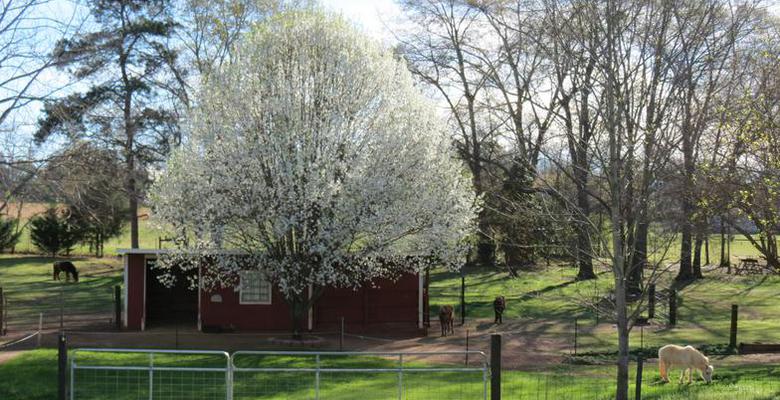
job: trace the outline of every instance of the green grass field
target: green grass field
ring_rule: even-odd
[[[780,397],[780,367],[759,365],[727,366],[718,369],[711,386],[698,381],[691,385],[661,384],[654,368],[648,365],[643,374],[643,399],[660,399],[766,400]],[[597,400],[613,398],[613,368],[606,366],[560,366],[549,368],[546,372],[506,371],[501,375],[504,398],[561,399]],[[52,350],[32,350],[0,365],[0,398],[38,400],[55,398],[55,385],[43,385],[39,383],[56,381],[56,352]],[[244,372],[234,375],[235,399],[294,399],[311,398],[314,374],[307,372],[284,372],[266,373]],[[481,398],[482,388],[481,372],[471,373],[433,372],[409,372],[404,375],[404,393],[406,399],[447,399],[452,400]],[[374,372],[322,373],[320,389],[321,398],[375,400],[393,398],[397,395],[397,374]],[[122,372],[78,370],[75,377],[78,399],[131,399],[148,397],[148,374],[147,370]],[[189,373],[176,371],[158,372],[154,381],[156,395],[173,399],[218,398],[224,395],[224,372]],[[119,354],[94,355],[78,357],[78,365],[148,366],[147,356]],[[225,360],[211,356],[165,357],[157,355],[154,365],[188,367],[223,367]],[[321,361],[324,368],[394,368],[395,361],[376,358],[326,360]],[[253,360],[241,363],[241,367],[263,366],[268,367],[302,368],[311,366],[310,358],[286,356],[272,360]],[[635,378],[632,374],[632,394]],[[422,366],[411,362],[410,366]]]
[[[43,314],[45,328],[56,328],[59,323],[59,313],[61,305],[71,322],[87,323],[91,320],[107,324],[113,309],[113,287],[122,283],[121,261],[115,257],[107,257],[102,259],[86,258],[76,260],[80,274],[79,284],[66,283],[64,274],[60,275],[62,280],[56,282],[52,278],[52,264],[54,259],[45,257],[18,255],[1,255],[0,260],[0,283],[7,298],[8,328],[17,330],[37,328],[39,313]]]
[[[601,352],[615,350],[617,343],[616,332],[612,322],[601,318],[597,325],[592,306],[594,299],[607,294],[613,284],[610,272],[604,272],[595,281],[575,282],[576,268],[553,266],[538,271],[522,272],[518,278],[512,278],[506,273],[491,268],[467,271],[466,286],[467,319],[483,319],[477,328],[489,328],[493,317],[492,302],[497,295],[504,295],[507,299],[505,322],[521,324],[537,323],[533,333],[541,338],[548,338],[571,342],[573,348],[575,316],[579,323],[578,347],[581,352]],[[780,343],[780,302],[776,301],[780,289],[780,276],[727,276],[720,271],[705,273],[706,279],[692,283],[679,292],[678,325],[673,328],[665,328],[667,304],[657,304],[656,309],[661,318],[656,318],[654,326],[632,331],[631,340],[632,347],[640,347],[640,335],[645,346],[658,346],[669,343],[700,345],[728,344],[731,304],[739,304],[740,310],[738,342],[751,342]],[[442,304],[453,304],[459,313],[460,291],[460,274],[436,270],[431,275],[430,300],[433,316]],[[658,283],[658,290],[669,287],[675,273],[670,270]]]
[[[575,316],[579,318],[578,352],[607,353],[616,349],[616,335],[612,324],[602,318],[598,322],[586,304],[607,293],[612,285],[610,272],[601,272],[597,281],[575,282],[576,269],[558,264],[521,274],[515,279],[496,269],[469,269],[466,280],[467,315],[471,328],[481,332],[492,331],[492,300],[499,294],[508,298],[504,329],[532,327],[521,335],[531,334],[566,344],[573,343],[573,324]],[[679,325],[670,329],[658,325],[644,330],[643,345],[651,347],[668,343],[722,345],[728,342],[730,308],[732,303],[740,304],[740,327],[738,340],[745,342],[780,342],[780,276],[735,277],[707,270],[705,280],[695,282],[680,291]],[[106,259],[79,258],[81,280],[78,285],[51,281],[51,258],[20,255],[0,255],[0,282],[9,300],[9,325],[35,327],[38,313],[44,313],[47,327],[57,327],[60,303],[72,313],[90,318],[110,318],[113,306],[112,289],[121,282],[121,260],[110,255],[117,248],[127,247],[129,239],[126,235],[106,245]],[[780,398],[780,368],[776,365],[741,365],[718,361],[714,384],[707,386],[699,382],[692,385],[659,384],[655,365],[648,365],[644,371],[643,399],[728,399],[751,400]],[[607,365],[539,365],[536,371],[505,370],[503,376],[504,398],[561,399],[608,399],[614,396],[614,367]],[[0,365],[0,399],[49,399],[54,397],[56,366],[54,350],[34,350]],[[323,375],[322,398],[351,399],[357,395],[364,400],[392,398],[397,388],[396,374],[364,373],[360,375]],[[405,377],[407,399],[446,398],[450,400],[479,397],[481,378],[443,372]],[[290,374],[263,375],[249,374],[236,387],[237,398],[285,399],[306,397],[310,392],[310,376]],[[172,391],[181,375],[161,373],[155,379],[161,394],[168,393],[170,398],[218,398],[220,377],[210,379],[208,373],[189,378],[188,383],[176,386],[179,394],[173,397]],[[126,385],[122,392],[126,397],[114,394],[109,387],[82,385],[85,397],[94,399],[147,397],[149,393],[134,393],[130,388],[148,378],[148,371],[126,373],[104,373],[97,381]],[[460,274],[437,270],[431,273],[430,303],[433,316],[442,304],[459,305]],[[100,356],[92,361],[121,365],[144,365],[146,360],[128,356]],[[733,241],[731,253],[734,261],[741,256],[755,255],[747,241]],[[142,222],[142,247],[156,247],[157,233]],[[387,360],[373,359],[363,366],[374,367],[392,366]],[[279,359],[274,365],[303,366],[301,360]],[[639,347],[640,330],[635,328],[631,338],[632,349]],[[180,365],[203,365],[203,359],[179,360]],[[669,285],[673,276],[671,272],[661,279],[659,290]],[[711,243],[711,262],[718,259],[717,241]],[[665,314],[665,304],[658,304],[659,314]],[[603,363],[608,356],[593,358]],[[198,387],[199,380],[208,383]]]

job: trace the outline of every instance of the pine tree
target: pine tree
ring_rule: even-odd
[[[14,247],[18,241],[21,233],[16,231],[16,227],[19,221],[12,219],[6,219],[0,218],[0,251],[6,249],[10,249]]]
[[[168,0],[93,0],[88,3],[99,28],[59,42],[53,56],[59,65],[66,65],[75,78],[88,80],[91,84],[88,90],[44,103],[44,116],[40,119],[36,139],[41,143],[54,134],[62,134],[72,140],[86,139],[115,151],[124,164],[124,184],[127,195],[132,247],[138,248],[138,206],[143,194],[146,166],[164,160],[171,147],[180,141],[176,115],[161,97],[177,79],[182,73],[176,69],[177,55],[168,44],[177,26],[171,14],[172,6]]]
[[[81,231],[75,226],[55,208],[50,208],[44,213],[34,218],[30,222],[30,235],[32,243],[43,252],[53,257],[60,253],[64,253],[68,254],[72,249],[81,239]]]

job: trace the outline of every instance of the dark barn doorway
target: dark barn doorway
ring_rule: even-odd
[[[156,259],[146,259],[146,328],[169,327],[193,327],[197,325],[198,302],[198,291],[189,289],[189,279],[177,269],[175,283],[171,288],[165,285],[157,278],[164,272],[155,268]]]

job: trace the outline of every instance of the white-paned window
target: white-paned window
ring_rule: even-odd
[[[271,304],[272,298],[272,287],[270,282],[266,280],[262,273],[258,271],[245,271],[240,274],[240,304]]]

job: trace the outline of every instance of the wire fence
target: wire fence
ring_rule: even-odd
[[[434,400],[487,399],[489,371],[486,356],[480,352],[471,352],[472,366],[446,364],[438,361],[441,357],[466,356],[465,352],[405,353],[371,352],[278,352],[240,351],[231,355],[218,351],[99,349],[79,349],[72,352],[70,367],[70,399],[160,399],[164,400],[195,399],[352,399],[377,400],[381,399]]]
[[[122,349],[77,349],[71,353],[70,374],[70,399],[86,400],[91,399],[143,399],[176,400],[202,399],[206,400],[229,399],[230,385],[230,366],[228,353],[219,351],[144,350]]]
[[[95,296],[95,288],[69,288],[56,290],[44,297],[30,298],[29,293],[24,291],[0,290],[0,336],[11,333],[31,332],[41,330],[47,330],[100,329],[104,330],[116,327],[116,303],[119,299],[115,295],[115,288],[100,288],[94,301],[83,302],[85,296]]]

